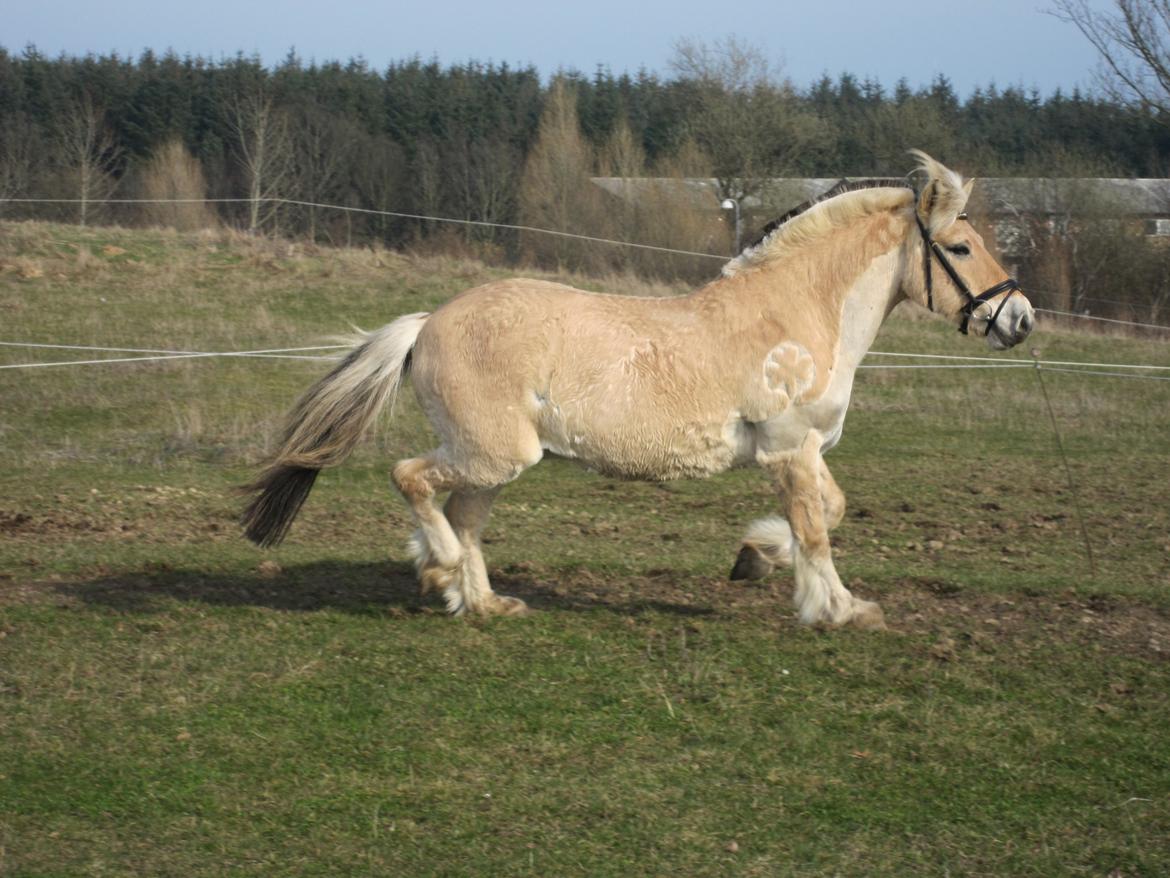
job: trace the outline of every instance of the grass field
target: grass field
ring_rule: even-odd
[[[451,620],[417,596],[404,549],[409,519],[386,479],[391,461],[429,447],[426,427],[407,392],[394,419],[344,468],[324,474],[284,547],[261,553],[238,537],[235,494],[273,442],[285,409],[327,364],[277,358],[0,370],[0,875],[847,875],[1170,875],[1170,382],[1046,374],[1096,562],[1091,572],[1051,424],[1033,370],[863,371],[841,444],[828,459],[851,504],[834,540],[838,569],[857,594],[882,602],[891,632],[811,631],[793,623],[788,573],[756,586],[725,582],[745,524],[774,510],[770,487],[758,471],[665,485],[611,482],[563,462],[545,462],[501,494],[485,545],[497,589],[523,597],[537,612],[523,619]],[[206,236],[0,223],[0,340],[198,351],[295,347],[437,305],[457,291],[505,272],[470,263]],[[1170,343],[1041,330],[1033,338],[1045,359],[1170,365]],[[986,349],[936,321],[894,316],[875,348],[983,355]],[[0,348],[0,364],[90,358],[83,352]],[[622,280],[574,281],[619,291]]]

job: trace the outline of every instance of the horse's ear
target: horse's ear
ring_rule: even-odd
[[[963,209],[970,194],[970,184],[950,186],[946,185],[951,181],[931,179],[924,188],[919,197],[916,209],[923,223],[932,235],[954,223]]]
[[[964,183],[958,174],[919,150],[913,150],[909,152],[919,160],[919,170],[926,174],[928,181],[919,198],[917,208],[919,216],[931,234],[937,233],[953,223],[965,206],[970,193],[970,185]]]
[[[916,209],[919,217],[925,225],[930,226],[930,220],[936,200],[936,187],[935,180],[931,179],[924,187],[918,198]]]

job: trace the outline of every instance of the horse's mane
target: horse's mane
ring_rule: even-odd
[[[793,208],[764,227],[762,237],[725,265],[722,272],[724,276],[730,277],[774,262],[790,250],[862,216],[911,204],[915,194],[904,180],[892,178],[850,180],[845,178],[819,195]]]

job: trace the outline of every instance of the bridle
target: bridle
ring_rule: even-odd
[[[928,310],[933,312],[932,253],[936,256],[943,268],[954,284],[966,299],[966,304],[961,308],[962,320],[958,330],[963,334],[967,334],[970,321],[979,305],[987,302],[1003,292],[1008,293],[989,319],[987,326],[987,333],[991,332],[1000,314],[1014,293],[1022,291],[1017,279],[1011,277],[985,290],[977,295],[973,294],[947,257],[943,247],[931,237],[916,208],[915,218],[921,233],[924,245],[923,260]],[[960,213],[956,219],[967,220],[967,214]]]

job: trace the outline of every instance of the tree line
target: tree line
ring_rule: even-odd
[[[321,242],[466,247],[485,254],[593,269],[631,266],[664,275],[699,271],[698,264],[649,252],[617,254],[567,239],[546,239],[489,225],[455,226],[378,213],[344,213],[313,206],[335,203],[365,210],[557,229],[707,252],[727,252],[728,229],[669,208],[668,193],[617,206],[588,184],[588,176],[717,178],[720,196],[743,199],[772,177],[902,176],[908,169],[907,148],[918,147],[971,174],[986,176],[1166,176],[1170,134],[1158,110],[1078,92],[1049,94],[991,84],[961,98],[944,75],[919,88],[901,80],[892,87],[845,73],[801,88],[775,71],[757,51],[729,39],[710,45],[680,42],[669,73],[560,72],[546,81],[535,68],[476,62],[448,65],[412,57],[376,71],[363,61],[306,63],[293,52],[273,68],[244,55],[219,60],[146,52],[136,59],[107,55],[47,57],[31,46],[16,54],[0,48],[0,215],[91,222],[152,222],[191,228],[221,221],[258,232],[304,236]],[[34,205],[4,201],[21,197],[72,199],[68,204]],[[156,200],[132,207],[105,204],[113,198]]]

